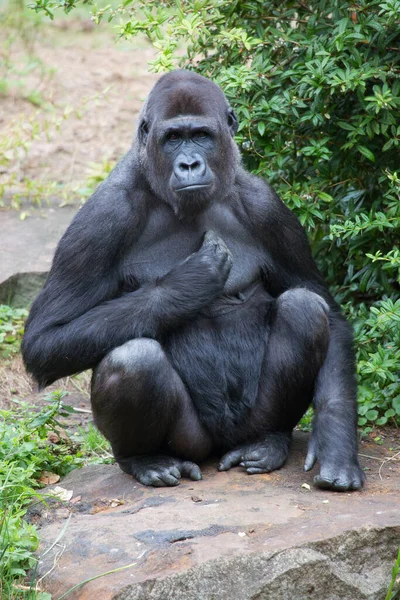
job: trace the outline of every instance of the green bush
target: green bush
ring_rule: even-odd
[[[358,0],[354,2],[339,0],[304,1],[218,0],[166,0],[127,0],[119,7],[93,8],[94,20],[118,18],[120,36],[127,37],[145,32],[159,52],[152,66],[154,70],[168,70],[179,64],[210,77],[222,86],[238,114],[240,125],[237,137],[247,167],[268,180],[297,214],[308,232],[318,264],[355,326],[360,386],[360,424],[400,421],[400,383],[398,374],[400,361],[400,255],[399,248],[400,212],[400,177],[396,172],[400,162],[400,0]],[[61,6],[69,13],[81,0],[36,0],[34,8],[51,14],[53,9]],[[182,59],[182,44],[187,50]]]

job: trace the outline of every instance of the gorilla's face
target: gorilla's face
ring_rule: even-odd
[[[219,87],[203,77],[184,71],[177,71],[164,76],[155,87],[147,103],[139,130],[139,145],[144,174],[155,194],[170,205],[179,217],[188,217],[196,215],[207,207],[214,198],[221,200],[228,195],[232,187],[239,158],[238,150],[232,138],[237,128],[236,118]]]

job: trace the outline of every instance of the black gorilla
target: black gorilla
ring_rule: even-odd
[[[312,401],[316,413],[305,469],[310,470],[318,459],[321,473],[314,479],[318,486],[342,491],[361,488],[364,478],[357,459],[356,414],[356,389],[351,331],[318,272],[304,232],[297,219],[264,181],[245,172],[233,137],[237,129],[237,120],[219,86],[192,72],[176,71],[163,76],[153,89],[143,109],[134,146],[76,216],[59,244],[46,285],[32,306],[23,343],[23,355],[28,370],[43,387],[59,378],[93,367],[91,399],[96,425],[110,441],[119,466],[145,485],[177,485],[182,475],[198,481],[202,476],[197,464],[215,451],[223,455],[218,469],[227,470],[238,464],[249,473],[263,473],[282,467],[288,455],[292,430]]]

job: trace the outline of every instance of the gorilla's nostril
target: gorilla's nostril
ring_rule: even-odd
[[[197,170],[200,166],[200,162],[196,160],[195,161],[189,162],[183,162],[179,163],[179,167],[181,170],[188,171],[192,171]]]

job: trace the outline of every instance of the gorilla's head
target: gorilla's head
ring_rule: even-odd
[[[223,200],[231,191],[240,157],[237,147],[233,139],[238,126],[236,117],[221,89],[213,82],[197,74],[188,71],[178,70],[166,74],[156,83],[145,104],[139,122],[137,138],[138,149],[143,172],[155,194],[172,206],[176,214],[181,217],[193,216],[206,208],[214,197]]]

